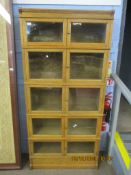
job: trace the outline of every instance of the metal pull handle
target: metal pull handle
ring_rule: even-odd
[[[9,68],[9,71],[13,72],[14,70],[14,68]]]

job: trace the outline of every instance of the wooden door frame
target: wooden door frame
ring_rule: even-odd
[[[111,48],[110,47],[112,32],[113,22],[112,20],[104,19],[77,19],[69,18],[67,24],[68,22],[67,27],[68,27],[67,32],[68,33],[67,40],[67,47],[70,48],[74,49],[78,48],[89,49],[99,49],[103,50]],[[71,42],[71,23],[85,23],[89,24],[87,23],[96,24],[104,24],[106,25],[105,42],[101,43],[100,42],[98,43],[96,42],[92,43],[86,42],[88,43],[84,42],[86,43],[78,42]]]
[[[20,19],[20,24],[22,31],[21,31],[22,33],[21,44],[23,48],[39,48],[37,49],[42,48],[65,48],[66,44],[66,40],[67,26],[67,20],[63,18],[61,19],[55,17],[53,18],[40,18],[36,17],[32,18],[28,17],[29,18],[24,18]],[[59,42],[55,41],[56,42],[31,42],[31,41],[29,42],[27,38],[26,29],[26,24],[28,21],[31,22],[51,22],[62,23],[63,25],[63,41]],[[50,47],[49,45],[50,43]]]
[[[5,7],[9,14],[10,14],[11,18],[11,24],[13,25],[7,24],[6,25],[7,38],[8,56],[9,72],[10,82],[10,86],[11,100],[12,114],[13,128],[14,138],[15,154],[16,162],[14,163],[0,164],[0,169],[20,169],[21,167],[21,162],[20,145],[20,138],[19,127],[18,112],[18,108],[17,91],[16,74],[16,68],[15,55],[14,40],[13,23],[12,6],[13,2],[12,0],[8,0],[7,4],[6,2],[6,7]]]

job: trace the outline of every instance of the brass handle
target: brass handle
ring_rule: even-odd
[[[66,66],[67,69],[71,67],[70,66]]]
[[[14,68],[9,68],[9,71],[13,72],[14,70]]]

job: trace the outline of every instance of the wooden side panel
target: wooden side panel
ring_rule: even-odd
[[[85,18],[85,17],[89,19],[113,19],[114,15],[114,12],[112,11],[88,11],[72,10],[52,10],[48,9],[50,10],[38,9],[21,9],[19,10],[20,14],[20,17],[27,17],[25,18],[29,17],[31,18],[36,17],[40,18],[43,17],[48,18],[52,18],[52,15],[54,18],[54,16],[58,18]]]
[[[97,157],[93,156],[60,156],[62,157],[57,157],[47,158],[49,157],[35,158],[33,157],[31,158],[31,162],[30,166],[33,168],[97,168],[98,166],[98,162]]]

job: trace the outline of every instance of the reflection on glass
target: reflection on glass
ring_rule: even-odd
[[[106,24],[102,24],[88,23],[71,23],[71,42],[75,42],[88,43],[103,43],[105,42],[106,34]]]
[[[63,23],[53,22],[27,22],[27,28],[26,26],[27,34],[27,38],[28,42],[62,42],[63,38]]]
[[[70,153],[94,153],[94,142],[68,142],[67,149],[68,147],[67,152]]]
[[[62,53],[58,52],[29,52],[29,66],[30,78],[39,79],[58,79],[62,78]]]
[[[31,106],[32,110],[41,111],[61,111],[62,107],[62,89],[60,88],[31,88]]]
[[[71,135],[95,135],[96,133],[96,119],[69,119],[68,122],[68,134]]]
[[[71,53],[70,58],[70,78],[73,79],[100,79],[102,78],[102,74],[103,60],[104,54],[86,53]]]
[[[59,142],[35,142],[34,145],[34,153],[60,153],[61,151],[61,143]]]
[[[61,119],[33,119],[33,134],[38,135],[61,135]]]
[[[100,89],[96,88],[70,88],[69,91],[69,111],[96,111],[98,110],[99,102],[99,97]]]

